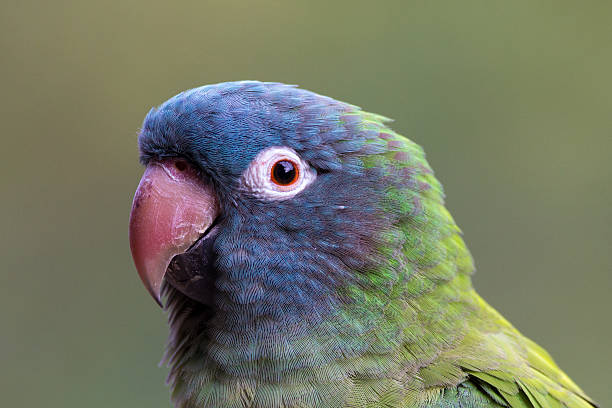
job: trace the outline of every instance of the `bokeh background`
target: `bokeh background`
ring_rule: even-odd
[[[429,159],[446,188],[448,206],[462,228],[476,261],[475,285],[485,298],[525,333],[546,347],[561,365],[603,407],[611,405],[612,329],[612,187],[612,3],[599,1],[472,1],[332,2],[226,1],[161,2],[138,0],[103,2],[68,0],[55,2],[3,0],[0,6],[0,152],[0,256],[0,405],[8,407],[169,407],[168,391],[164,384],[166,369],[157,367],[167,335],[165,318],[141,285],[131,261],[127,238],[127,225],[132,196],[142,172],[137,160],[136,134],[147,110],[183,89],[227,80],[254,79],[293,83],[396,119],[394,128],[425,146]]]

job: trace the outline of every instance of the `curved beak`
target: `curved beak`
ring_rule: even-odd
[[[179,159],[152,163],[146,168],[135,194],[130,215],[129,233],[130,247],[136,268],[144,285],[161,307],[161,285],[169,265],[173,257],[184,252],[208,230],[219,214],[219,202],[212,185],[201,179],[197,174],[185,161]]]

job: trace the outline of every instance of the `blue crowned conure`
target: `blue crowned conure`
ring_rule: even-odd
[[[475,267],[460,230],[444,205],[443,191],[418,144],[392,131],[385,117],[365,112],[358,107],[287,84],[244,81],[205,86],[180,93],[147,113],[138,139],[141,161],[146,167],[134,198],[130,221],[130,244],[136,268],[146,288],[169,315],[170,334],[165,356],[174,405],[183,408],[245,407],[397,407],[482,408],[486,407],[591,408],[596,405],[555,363],[546,351],[518,331],[475,292],[470,279]]]

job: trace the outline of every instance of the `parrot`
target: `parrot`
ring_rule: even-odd
[[[296,86],[273,82],[239,81],[202,86],[180,93],[148,111],[138,135],[139,159],[145,169],[134,196],[129,220],[129,241],[134,264],[144,286],[168,316],[169,335],[162,363],[167,365],[171,402],[179,408],[230,407],[274,408],[279,407],[593,408],[597,405],[558,367],[547,351],[523,335],[477,294],[471,282],[475,265],[459,228],[445,206],[443,190],[419,145],[390,129],[388,118]]]

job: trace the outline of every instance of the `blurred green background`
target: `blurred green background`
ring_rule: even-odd
[[[423,145],[447,192],[448,206],[465,234],[478,268],[475,287],[523,332],[546,347],[571,377],[604,407],[611,405],[612,271],[612,164],[612,3],[599,1],[542,1],[382,2],[277,2],[197,1],[180,3],[127,0],[119,2],[4,0],[0,6],[1,149],[0,258],[0,406],[14,407],[168,407],[168,391],[164,384],[166,369],[157,367],[167,335],[165,317],[142,287],[131,261],[127,239],[127,225],[132,196],[142,172],[137,160],[136,134],[147,109],[186,88],[227,80],[254,79],[293,83],[396,119],[394,128]]]

